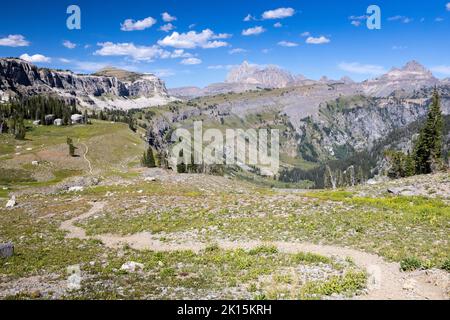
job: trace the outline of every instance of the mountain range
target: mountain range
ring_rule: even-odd
[[[88,107],[128,109],[141,108],[165,104],[178,99],[189,99],[202,96],[209,96],[233,92],[237,93],[253,90],[288,88],[316,85],[320,92],[310,92],[305,99],[318,94],[328,98],[329,94],[323,93],[319,85],[327,85],[339,88],[339,94],[361,94],[377,97],[386,97],[393,94],[400,95],[407,95],[419,89],[449,83],[448,79],[440,80],[434,77],[432,73],[416,61],[408,62],[403,68],[393,68],[387,73],[377,78],[357,83],[348,77],[344,77],[338,80],[331,80],[324,76],[319,81],[308,79],[302,75],[294,75],[288,71],[272,65],[266,66],[258,66],[244,61],[241,65],[233,67],[230,71],[224,82],[212,84],[204,88],[192,87],[175,88],[167,90],[164,81],[151,74],[145,74],[112,68],[106,68],[90,75],[80,75],[67,70],[56,70],[45,68],[39,68],[32,64],[23,60],[15,58],[2,58],[0,62],[0,101],[6,101],[11,97],[24,95],[43,94],[54,94],[76,102],[81,106]]]
[[[442,111],[447,117],[450,113],[450,81],[436,79],[432,73],[416,61],[412,61],[400,68],[394,68],[380,77],[362,82],[355,82],[347,77],[335,81],[323,76],[319,81],[292,74],[275,66],[260,67],[246,62],[230,70],[224,82],[210,85],[203,89],[190,87],[167,90],[163,81],[151,74],[144,74],[111,68],[107,68],[90,75],[81,75],[65,70],[55,70],[37,67],[20,59],[0,59],[0,98],[6,102],[10,97],[43,94],[56,95],[84,107],[97,108],[137,109],[154,106],[149,112],[148,121],[145,126],[148,142],[159,151],[168,147],[166,136],[175,127],[190,125],[189,119],[195,118],[204,120],[207,126],[233,128],[238,124],[247,128],[281,127],[283,136],[280,148],[284,168],[304,166],[305,160],[309,167],[338,160],[344,163],[361,153],[370,153],[370,165],[365,170],[369,172],[382,166],[382,150],[388,147],[410,151],[413,135],[426,114],[433,88],[437,87],[441,94]],[[450,137],[447,132],[444,140],[446,151]]]
[[[283,88],[316,84],[343,84],[352,87],[355,92],[359,91],[367,95],[383,97],[388,96],[394,92],[407,94],[424,87],[431,87],[443,83],[448,83],[450,79],[445,79],[441,81],[434,77],[432,73],[416,61],[411,61],[401,68],[393,68],[387,73],[377,78],[368,80],[358,83],[354,82],[350,77],[346,76],[338,80],[332,80],[325,76],[318,80],[307,79],[304,75],[295,75],[276,66],[270,66],[264,67],[250,64],[245,60],[241,65],[233,67],[230,71],[226,79],[223,83],[215,83],[204,88],[192,87],[186,87],[169,89],[169,93],[176,97],[187,99],[200,96],[212,95],[231,92],[241,92],[249,90]]]

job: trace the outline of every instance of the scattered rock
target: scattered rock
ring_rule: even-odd
[[[133,273],[139,270],[143,270],[144,266],[143,264],[131,261],[125,263],[121,266],[120,270],[128,272]]]
[[[39,165],[39,162],[37,161],[32,161],[32,165],[35,166]]]
[[[8,201],[6,205],[6,208],[13,208],[16,204],[16,199],[14,195],[13,195],[11,199],[9,200]]]
[[[411,291],[415,289],[416,285],[416,281],[413,279],[409,279],[405,281],[403,285],[403,290],[406,290]]]
[[[149,182],[154,182],[158,180],[154,177],[146,177],[144,180],[144,181]]]
[[[0,244],[0,257],[3,258],[7,258],[11,257],[14,253],[14,245],[11,243],[6,243],[4,244]]]
[[[412,196],[417,195],[417,193],[414,187],[410,186],[407,186],[403,187],[392,187],[387,190],[389,194],[390,193],[395,195],[408,196]]]
[[[81,192],[85,189],[81,186],[74,186],[72,187],[71,187],[67,190],[70,192]]]

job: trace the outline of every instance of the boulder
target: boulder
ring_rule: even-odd
[[[143,270],[144,266],[143,264],[131,261],[125,263],[121,266],[120,270],[125,271],[131,273],[135,272],[139,270]]]
[[[81,186],[71,186],[73,187],[69,187],[68,191],[71,192],[81,192],[85,189]]]
[[[13,195],[11,199],[9,200],[8,201],[6,205],[6,208],[13,208],[16,204],[16,199],[14,195]]]
[[[3,243],[5,244],[0,244],[0,258],[7,258],[11,257],[14,253],[14,245],[11,243]]]
[[[388,193],[396,195],[405,196],[414,196],[419,194],[419,192],[416,187],[410,186],[406,186],[404,187],[394,187],[387,189]]]

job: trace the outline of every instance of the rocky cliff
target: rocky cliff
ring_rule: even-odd
[[[163,81],[150,74],[131,73],[126,71],[110,68],[93,75],[79,75],[72,72],[42,68],[38,68],[32,64],[19,59],[0,59],[0,99],[5,101],[12,97],[16,96],[42,94],[55,94],[70,100],[75,100],[82,106],[126,109],[144,107],[166,103],[172,100],[169,96]],[[114,74],[128,74],[127,78],[115,76]]]

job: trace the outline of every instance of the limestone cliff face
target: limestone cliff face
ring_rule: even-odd
[[[423,96],[419,95],[403,98],[377,98],[358,96],[342,98],[322,104],[318,114],[302,120],[297,130],[300,136],[299,145],[299,153],[310,160],[316,160],[345,159],[350,153],[371,150],[378,142],[382,141],[390,134],[396,130],[404,128],[417,121],[421,120],[426,116],[430,102],[431,91]],[[450,114],[450,87],[440,87],[442,98],[441,105],[444,116]],[[396,146],[402,148],[408,146]]]
[[[128,104],[131,107],[139,107],[134,99],[138,98],[142,99],[143,107],[150,106],[155,103],[163,104],[171,100],[163,81],[152,75],[134,73],[134,78],[129,81],[120,80],[119,78],[114,76],[92,75],[78,75],[69,71],[60,71],[43,68],[39,68],[25,61],[18,59],[0,59],[0,96],[2,100],[7,100],[11,97],[16,96],[40,94],[56,94],[68,99],[75,99],[82,105],[105,107],[111,107],[118,106],[126,109]],[[118,103],[114,102],[119,99]],[[145,105],[147,101],[149,105]]]

